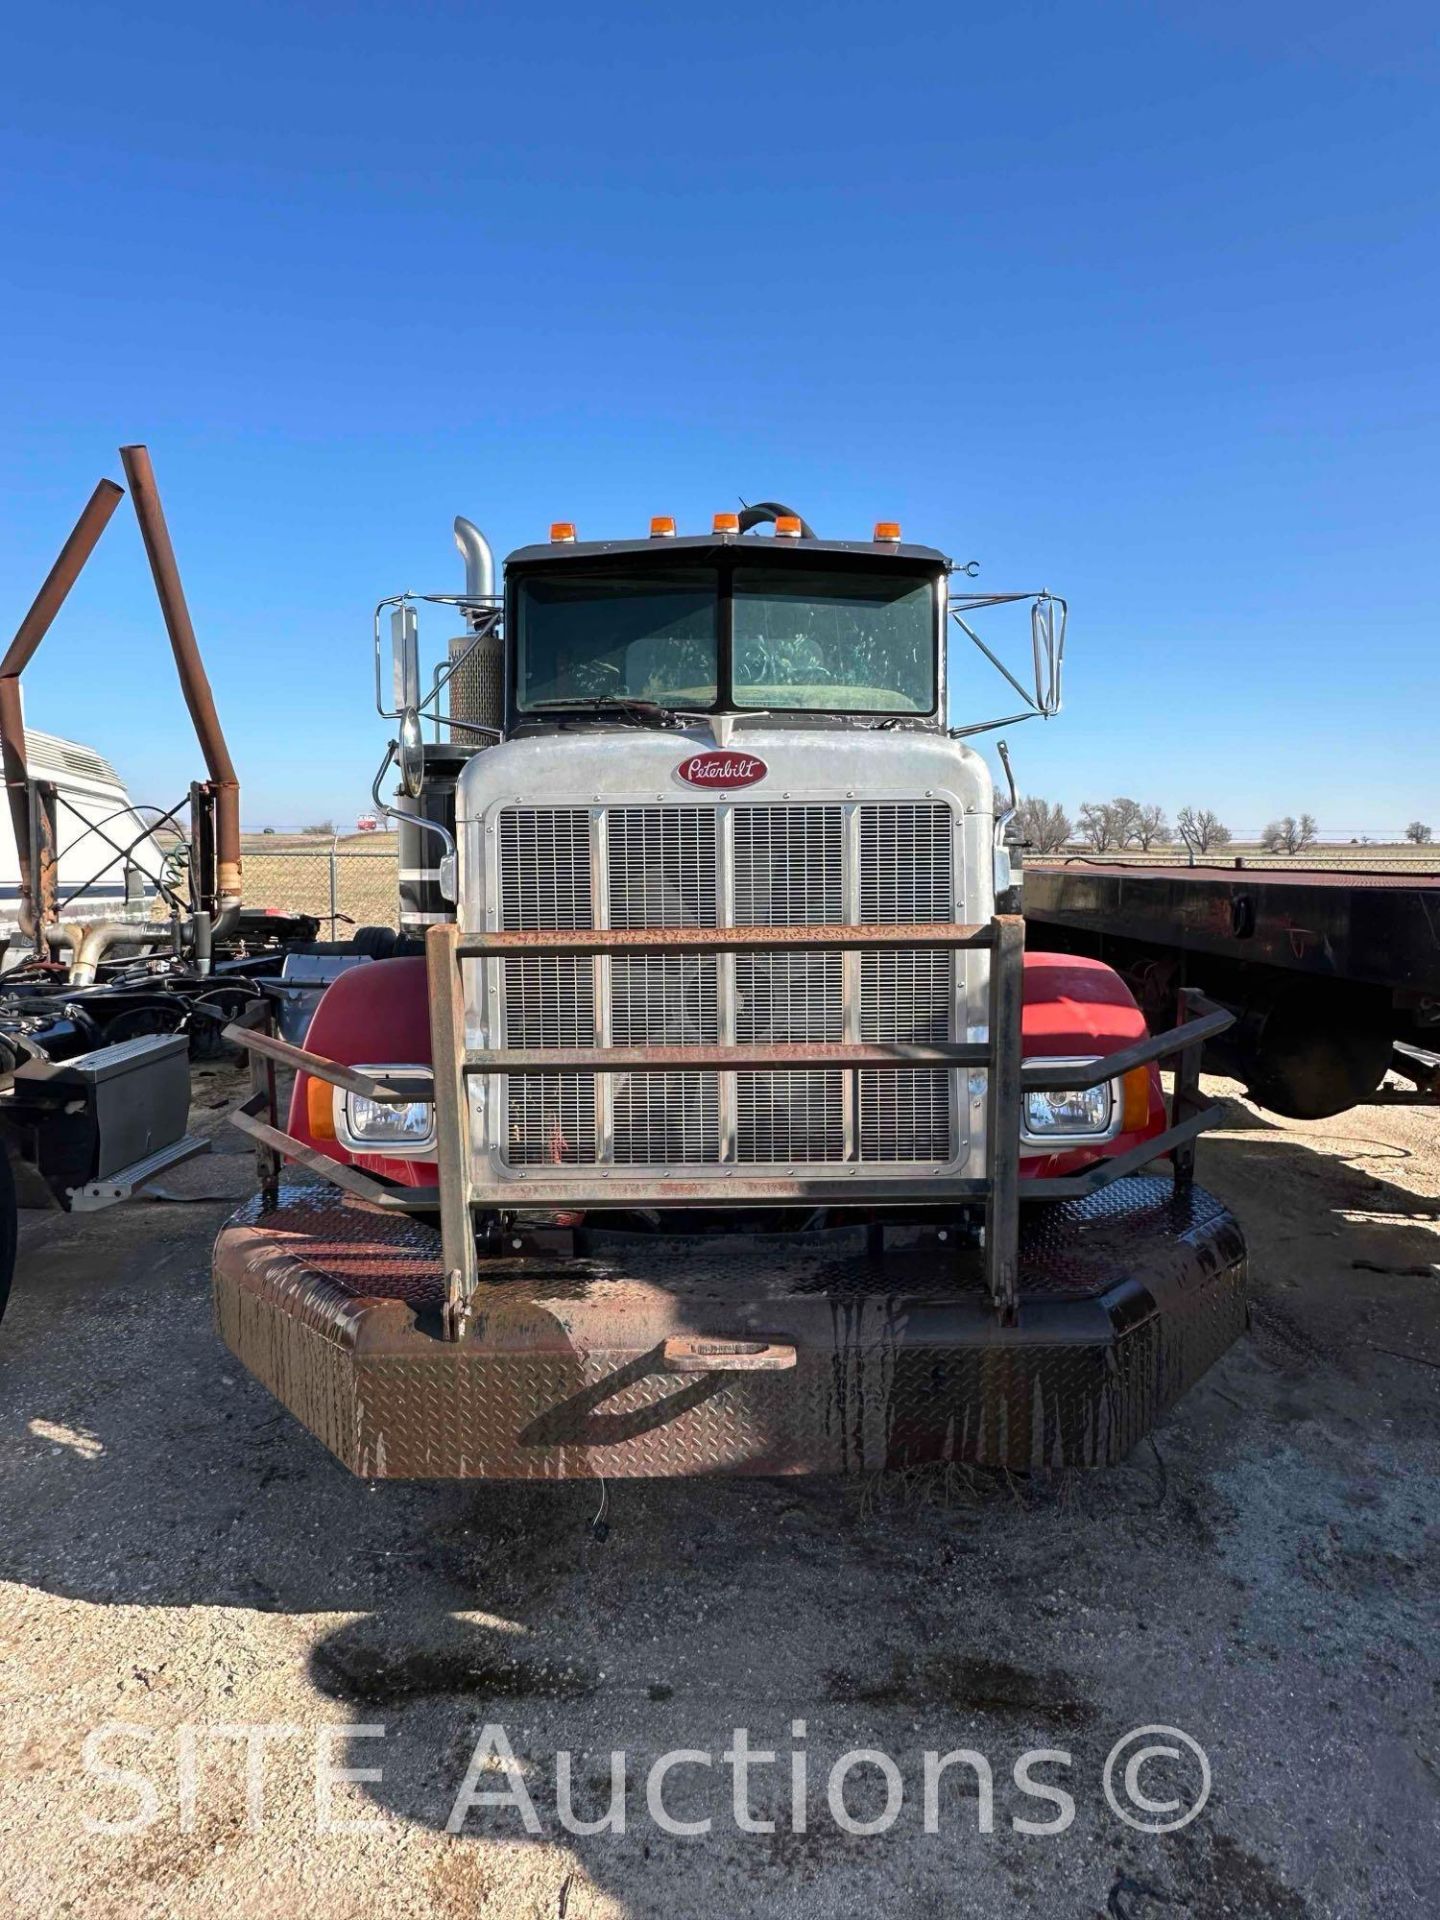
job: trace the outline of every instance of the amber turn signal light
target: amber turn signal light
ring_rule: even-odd
[[[1150,1108],[1150,1068],[1142,1065],[1127,1072],[1122,1079],[1122,1108],[1121,1131],[1126,1133],[1142,1129],[1147,1124]]]
[[[329,1083],[311,1076],[307,1081],[306,1106],[308,1129],[312,1138],[318,1140],[334,1140],[336,1136],[334,1117],[334,1090]]]

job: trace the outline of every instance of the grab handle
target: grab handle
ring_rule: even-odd
[[[774,1371],[788,1370],[796,1366],[796,1351],[793,1344],[695,1335],[672,1336],[662,1344],[662,1370],[681,1374],[712,1372]]]

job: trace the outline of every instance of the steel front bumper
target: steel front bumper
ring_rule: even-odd
[[[214,1267],[217,1321],[231,1351],[354,1473],[372,1478],[657,1476],[722,1472],[867,1471],[941,1460],[1010,1467],[1100,1465],[1121,1460],[1158,1418],[1231,1344],[1245,1326],[1245,1242],[1233,1217],[1203,1189],[1177,1194],[1168,1178],[1141,1176],[1056,1207],[1025,1210],[1018,1324],[1002,1327],[984,1288],[979,1255],[922,1238],[872,1257],[862,1233],[682,1240],[597,1235],[598,1255],[582,1260],[517,1259],[485,1265],[472,1328],[459,1343],[441,1336],[443,1277],[438,1236],[414,1220],[353,1206],[328,1187],[287,1188],[273,1212],[252,1201],[219,1234]],[[699,1336],[767,1343],[781,1364],[754,1371],[708,1371]]]

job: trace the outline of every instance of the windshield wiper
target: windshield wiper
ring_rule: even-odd
[[[661,728],[669,728],[681,725],[679,712],[648,699],[615,694],[599,694],[533,702],[523,712],[527,713],[574,710],[604,712],[632,718],[640,724]]]

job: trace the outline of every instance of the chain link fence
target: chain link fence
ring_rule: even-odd
[[[345,938],[353,925],[398,926],[398,853],[393,835],[385,835],[368,845],[314,842],[302,847],[246,844],[243,854],[246,904],[312,915],[321,920],[323,937]],[[1434,872],[1437,862],[1434,846],[1410,850],[1330,847],[1316,847],[1299,856],[1267,855],[1248,848],[1219,850],[1201,858],[1201,865],[1234,868],[1238,862],[1253,870],[1353,869],[1359,872],[1380,870],[1399,874]],[[1084,865],[1169,866],[1186,864],[1184,850],[1164,849],[1148,855],[1135,852],[1098,854],[1073,850],[1057,854],[1029,856],[1033,864],[1071,863]]]
[[[243,855],[246,904],[315,916],[322,922],[322,936],[344,938],[352,925],[398,926],[398,857],[394,846],[362,849],[334,845],[316,848],[272,850],[248,846]]]

